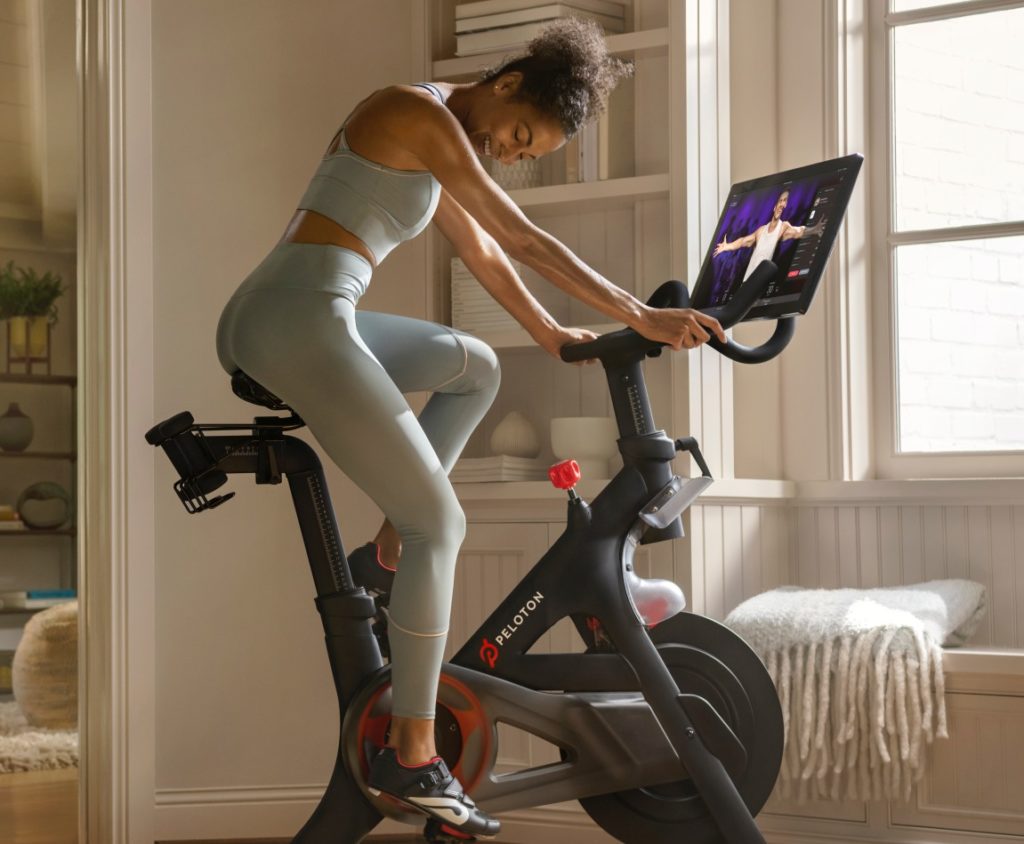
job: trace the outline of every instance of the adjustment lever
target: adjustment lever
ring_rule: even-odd
[[[256,484],[280,484],[282,479],[277,450],[284,440],[284,434],[280,427],[276,427],[273,423],[279,421],[279,417],[256,417],[253,427],[257,434],[258,442],[257,468],[255,476]]]

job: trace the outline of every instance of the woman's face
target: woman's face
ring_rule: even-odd
[[[523,159],[537,158],[561,147],[566,140],[559,121],[540,112],[530,103],[513,99],[522,75],[518,73],[508,73],[491,82],[482,97],[466,117],[464,127],[474,148],[479,155],[490,157],[507,165]]]

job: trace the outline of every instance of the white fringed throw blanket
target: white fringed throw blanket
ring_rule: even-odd
[[[891,588],[818,590],[784,587],[758,595],[737,606],[724,623],[745,639],[765,663],[779,693],[787,736],[778,789],[783,797],[846,799],[909,798],[911,787],[923,775],[923,744],[948,736],[945,711],[942,646],[963,644],[978,626],[986,607],[985,586],[968,580],[944,580]]]

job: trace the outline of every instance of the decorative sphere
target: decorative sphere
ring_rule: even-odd
[[[71,500],[67,491],[58,484],[51,482],[38,482],[25,489],[20,495],[17,502],[17,509],[22,519],[29,528],[44,529],[58,528],[69,520],[72,514]]]

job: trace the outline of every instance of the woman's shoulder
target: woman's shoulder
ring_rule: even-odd
[[[412,106],[423,104],[435,106],[443,106],[444,91],[441,87],[426,83],[398,83],[383,87],[374,92],[373,99],[379,104],[397,106],[401,105]]]
[[[370,149],[370,144],[378,144],[383,141],[409,151],[422,143],[434,143],[452,133],[452,115],[436,96],[425,89],[407,84],[396,84],[377,89],[353,110],[346,121],[346,136],[358,146],[363,143],[364,149]]]
[[[349,119],[351,123],[369,122],[379,129],[393,128],[399,131],[410,124],[433,123],[447,110],[437,97],[426,89],[409,84],[394,84],[376,90],[360,103],[351,113]]]

